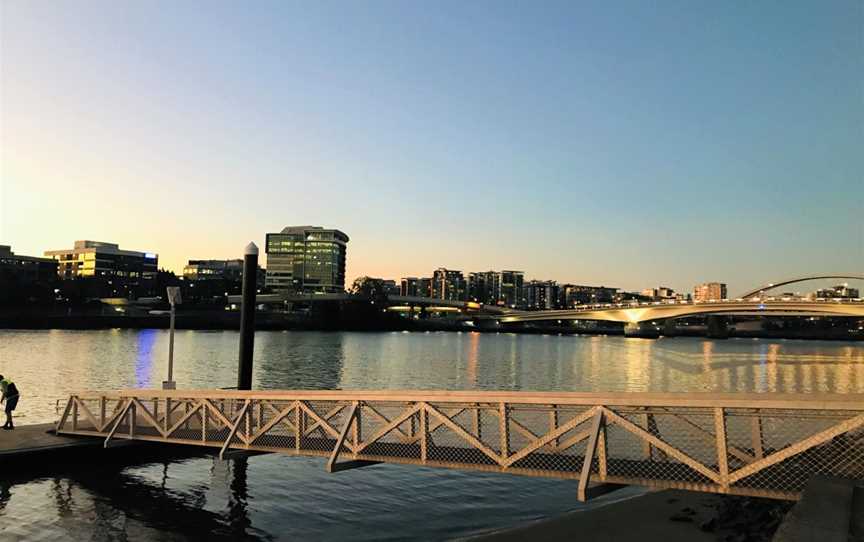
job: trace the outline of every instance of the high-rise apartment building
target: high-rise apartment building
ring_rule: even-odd
[[[725,283],[713,282],[707,282],[694,287],[693,301],[700,302],[717,301],[727,299],[727,287]]]
[[[466,290],[466,285],[464,277],[461,271],[439,268],[433,272],[431,291],[431,297],[438,299],[454,301],[465,300]]]
[[[405,296],[410,296],[415,297],[419,296],[418,291],[418,282],[420,279],[416,277],[403,277],[400,282],[400,295]]]
[[[523,288],[525,300],[524,307],[530,310],[546,310],[553,309],[558,307],[559,293],[559,287],[556,281],[545,281],[533,280],[524,284]]]
[[[266,233],[266,248],[267,260],[265,285],[276,291],[298,293],[342,293],[345,289],[345,269],[346,265],[348,236],[339,230],[312,226],[294,226],[284,228],[280,233]]]
[[[467,280],[467,295],[469,300],[484,304],[496,304],[497,301],[494,289],[496,272],[492,271],[484,272],[470,272]]]
[[[493,289],[497,304],[509,307],[516,307],[525,304],[523,293],[524,273],[520,271],[505,270],[495,274],[493,284]]]

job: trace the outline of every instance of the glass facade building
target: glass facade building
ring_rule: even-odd
[[[345,269],[346,265],[348,236],[339,230],[312,226],[285,227],[280,233],[267,233],[266,238],[267,267],[265,284],[274,291],[296,293],[340,293],[345,291]]]

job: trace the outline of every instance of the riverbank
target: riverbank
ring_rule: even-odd
[[[526,540],[542,540],[547,542],[570,541],[585,538],[625,542],[711,542],[719,540],[745,540],[755,542],[769,542],[792,503],[784,501],[727,496],[678,490],[664,490],[650,493],[597,508],[574,511],[558,517],[538,521],[512,528],[460,539],[465,542],[514,542]]]
[[[372,314],[364,317],[294,313],[260,312],[256,315],[256,330],[263,331],[474,331],[484,333],[506,333],[558,335],[624,335],[623,326],[604,324],[582,324],[578,326],[553,323],[503,324],[490,321],[488,325],[477,325],[473,322],[448,318],[409,319],[394,315]],[[0,311],[0,329],[38,330],[57,329],[80,330],[120,329],[168,329],[169,321],[168,315],[134,314],[49,314]],[[864,333],[852,328],[833,327],[827,328],[784,329],[729,329],[728,338],[864,341]],[[176,329],[210,331],[239,329],[239,313],[235,311],[192,311],[180,311],[176,318]],[[661,337],[707,337],[705,326],[683,326],[664,330]]]

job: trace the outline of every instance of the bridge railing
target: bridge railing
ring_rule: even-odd
[[[116,439],[134,439],[220,448],[223,454],[233,449],[327,457],[330,471],[377,462],[399,463],[573,479],[579,481],[579,498],[586,498],[589,483],[601,482],[796,499],[808,480],[817,473],[864,479],[864,396],[796,396],[757,394],[713,394],[470,392],[240,391],[214,390],[179,391],[131,390],[111,393],[88,392],[71,396],[57,425],[58,433],[105,437],[107,446]]]

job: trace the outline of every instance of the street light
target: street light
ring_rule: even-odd
[[[166,287],[167,295],[170,306],[170,324],[169,347],[168,380],[162,382],[162,388],[168,390],[176,389],[176,384],[173,379],[173,359],[174,341],[175,319],[175,305],[182,303],[181,295],[179,287]]]

